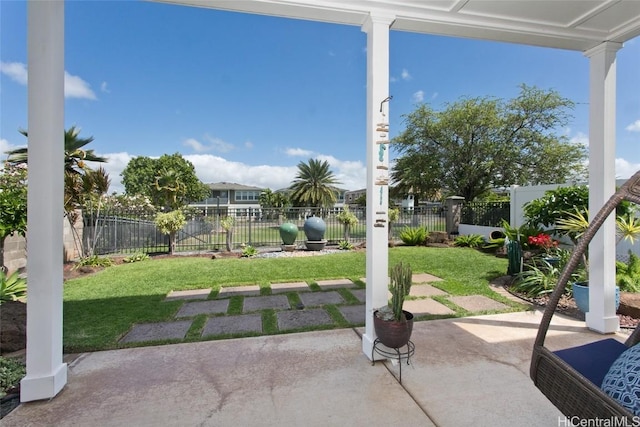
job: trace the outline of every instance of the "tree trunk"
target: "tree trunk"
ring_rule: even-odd
[[[175,249],[175,243],[176,233],[177,232],[173,231],[169,233],[169,255],[174,255]]]

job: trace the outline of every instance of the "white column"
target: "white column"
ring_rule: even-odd
[[[383,150],[377,142],[388,138],[388,133],[376,130],[384,126],[380,124],[389,122],[389,102],[382,104],[389,95],[389,28],[395,17],[371,14],[361,29],[367,33],[367,143],[366,154],[367,170],[366,259],[366,321],[362,344],[363,351],[367,357],[371,358],[373,344],[376,338],[373,325],[373,311],[378,308],[387,304],[388,270],[388,185],[379,185],[375,182],[382,176],[388,177],[389,154],[388,145],[384,145]]]
[[[616,52],[623,46],[619,43],[605,42],[584,53],[590,59],[590,103],[589,126],[589,208],[590,216],[594,216],[615,191],[615,132],[616,112],[615,108],[616,98]],[[590,307],[586,317],[587,328],[603,333],[613,333],[619,329],[619,321],[615,311],[615,283],[616,237],[615,214],[611,214],[589,245],[589,295]]]
[[[67,380],[67,366],[62,360],[63,222],[64,112],[64,1],[29,1],[28,6],[28,165],[29,172],[28,191],[28,275],[27,314],[27,375],[21,382],[21,402],[52,398],[63,388]]]

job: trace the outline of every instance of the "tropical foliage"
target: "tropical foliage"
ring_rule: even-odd
[[[621,261],[616,261],[616,282],[620,289],[621,290],[627,292],[640,292],[640,258],[630,250],[628,260],[626,263]]]
[[[26,296],[27,288],[26,278],[20,277],[17,271],[9,275],[2,270],[0,270],[0,303],[8,301],[16,301]]]
[[[344,240],[348,242],[349,240],[351,227],[355,226],[359,221],[356,215],[351,211],[350,211],[349,207],[345,205],[343,209],[336,217],[339,223],[343,225],[344,231]]]
[[[400,155],[392,171],[391,176],[397,191],[407,194],[411,191],[420,199],[427,199],[444,190],[445,194],[463,196],[466,200],[471,201],[489,192],[491,188],[510,185],[540,184],[560,182],[582,178],[585,174],[586,148],[580,145],[571,144],[566,136],[553,133],[568,123],[573,103],[556,92],[522,85],[518,97],[507,101],[488,97],[468,98],[449,104],[441,112],[424,103],[405,117],[406,129],[393,140],[393,147],[398,149]]]
[[[405,245],[411,246],[424,245],[428,236],[428,232],[424,226],[418,227],[404,227],[401,231],[399,236],[402,241]]]
[[[454,239],[454,246],[478,248],[485,244],[485,239],[483,235],[477,234],[471,234],[467,235],[463,235],[459,236]]]
[[[180,210],[175,210],[170,212],[157,214],[155,221],[156,226],[161,233],[169,235],[169,254],[172,256],[175,252],[176,234],[186,223],[186,219],[184,213]]]
[[[320,208],[333,206],[337,199],[337,190],[335,186],[339,184],[333,173],[328,162],[314,159],[309,159],[308,163],[302,162],[298,163],[298,171],[290,187],[292,200],[298,203],[299,205]]]
[[[171,155],[164,154],[159,158],[155,159],[143,156],[134,158],[129,162],[121,174],[123,184],[128,195],[140,195],[147,196],[151,201],[153,205],[159,208],[174,210],[180,208],[189,203],[205,199],[211,190],[197,178],[193,164],[184,158],[178,153]]]
[[[25,165],[13,165],[7,162],[0,172],[0,269],[6,271],[4,264],[4,249],[5,241],[7,237],[16,233],[24,236],[27,228],[27,171]]]

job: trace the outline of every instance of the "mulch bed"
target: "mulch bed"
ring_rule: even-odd
[[[585,320],[585,315],[577,307],[573,298],[563,294],[557,306],[556,312],[581,320]],[[523,300],[541,307],[546,307],[549,299],[548,295],[533,298],[525,295],[514,292],[508,285],[504,285],[504,288],[513,295]],[[618,313],[621,329],[634,329],[640,323],[640,319]]]

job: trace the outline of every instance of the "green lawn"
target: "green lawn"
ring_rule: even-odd
[[[347,278],[356,281],[365,275],[365,252],[345,252],[320,256],[291,258],[257,259],[162,258],[110,267],[93,275],[67,281],[64,286],[64,352],[90,351],[121,347],[117,341],[136,323],[165,321],[171,319],[183,303],[182,301],[162,302],[170,290],[211,288],[216,292],[222,286],[258,284],[264,287],[273,282],[302,281],[311,282],[324,279]],[[485,295],[513,306],[489,289],[488,280],[506,273],[507,261],[469,248],[398,247],[390,249],[390,266],[400,261],[411,263],[414,273],[428,272],[444,279],[436,285],[452,295]]]

